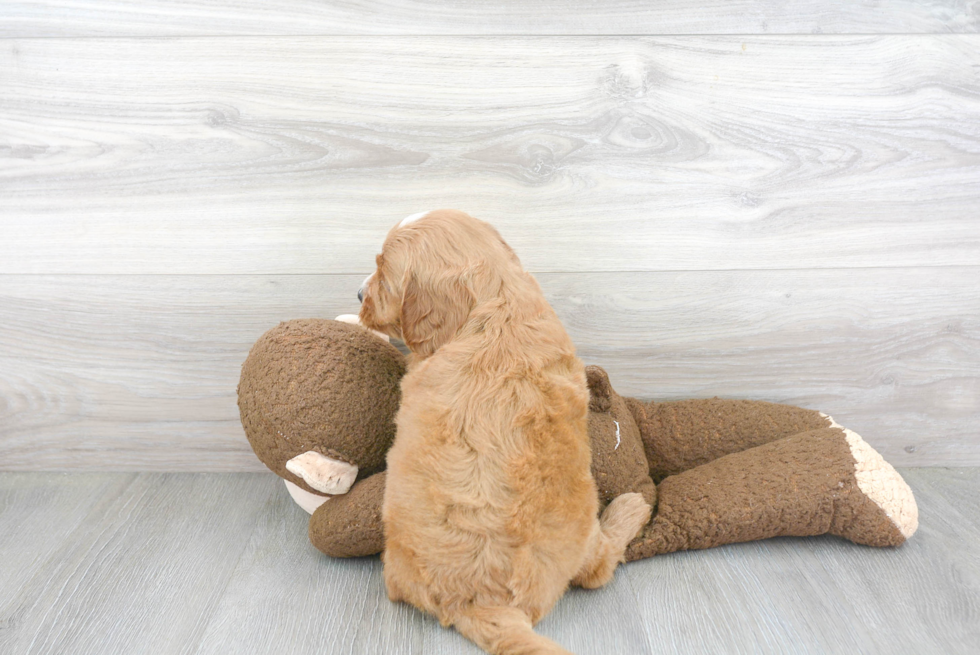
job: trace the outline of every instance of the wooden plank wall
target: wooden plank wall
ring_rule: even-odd
[[[384,10],[350,2],[85,1],[0,4],[0,470],[261,470],[240,430],[234,393],[240,364],[254,339],[281,320],[357,311],[355,294],[388,227],[407,213],[454,206],[495,223],[539,280],[589,362],[605,365],[620,392],[645,398],[728,397],[763,399],[819,408],[860,433],[896,465],[979,465],[980,445],[980,10],[970,3],[724,2],[565,2],[385,3]]]

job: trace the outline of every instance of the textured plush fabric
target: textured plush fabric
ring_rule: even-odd
[[[325,554],[335,557],[357,557],[380,553],[384,546],[383,526],[381,513],[386,473],[380,472],[355,484],[347,494],[334,497],[323,504],[312,515],[309,525],[309,537],[312,544]]]
[[[628,548],[627,559],[633,560],[667,552],[784,535],[836,534],[861,544],[890,547],[906,540],[894,518],[911,534],[917,520],[914,498],[904,481],[866,444],[849,445],[847,434],[819,412],[765,402],[715,399],[650,404],[618,396],[600,366],[586,367],[590,393],[589,429],[592,452],[592,470],[603,506],[622,493],[639,492],[655,509],[654,518]],[[358,478],[348,493],[331,498],[316,510],[309,523],[310,540],[320,550],[337,558],[381,553],[384,545],[381,518],[385,456],[393,440],[405,359],[394,347],[359,326],[327,320],[310,319],[285,322],[263,335],[252,349],[242,369],[238,400],[244,428],[255,452],[271,471],[309,491],[317,493],[284,467],[290,459],[309,450],[359,466]],[[860,488],[862,474],[877,503]]]
[[[305,319],[285,322],[267,332],[256,342],[243,365],[238,391],[238,401],[242,423],[251,445],[259,459],[278,475],[313,493],[319,493],[305,484],[302,478],[286,470],[286,461],[309,450],[358,466],[358,480],[384,469],[386,455],[395,434],[394,418],[400,401],[399,382],[405,371],[405,359],[394,347],[360,327],[332,320]]]
[[[708,548],[724,544],[782,536],[810,536],[831,533],[861,544],[876,546],[893,546],[903,543],[905,538],[881,508],[861,492],[855,477],[855,461],[842,429],[822,428],[785,438],[729,455],[679,474],[668,477],[658,485],[658,512],[642,533],[633,541],[627,551],[627,561],[680,550]]]
[[[634,399],[627,399],[641,433],[652,478],[657,484],[664,478],[712,461],[727,454],[738,452],[779,439],[811,430],[830,426],[830,421],[818,412],[791,406],[758,401],[738,400],[724,400],[714,399],[643,403]]]
[[[601,509],[619,495],[630,492],[640,492],[652,507],[656,507],[656,488],[649,474],[649,468],[639,431],[624,399],[616,393],[609,381],[605,370],[597,366],[587,366],[586,371],[590,394],[590,408],[588,425],[592,455],[592,473],[598,488]]]

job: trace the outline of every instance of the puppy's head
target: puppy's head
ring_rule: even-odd
[[[362,302],[360,321],[367,327],[401,339],[414,354],[424,359],[453,337],[466,321],[474,307],[500,291],[502,270],[520,266],[516,256],[491,226],[456,210],[438,210],[408,217],[391,229],[376,260],[376,270],[364,282],[358,294]]]

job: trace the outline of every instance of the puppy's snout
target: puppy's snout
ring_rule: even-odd
[[[358,291],[357,295],[359,302],[363,303],[364,295],[364,289],[362,286]]]

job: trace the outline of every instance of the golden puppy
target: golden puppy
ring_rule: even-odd
[[[596,588],[610,580],[626,546],[649,519],[650,508],[638,493],[616,498],[597,520],[597,489],[590,473],[590,445],[587,433],[588,393],[584,369],[565,330],[532,276],[523,270],[514,252],[491,226],[456,210],[440,210],[408,217],[389,232],[375,270],[362,288],[361,322],[368,327],[403,339],[413,354],[404,380],[395,441],[388,454],[383,516],[385,530],[384,575],[389,597],[428,611],[493,654],[568,653],[555,643],[534,633],[531,626],[547,614],[570,584]]]

